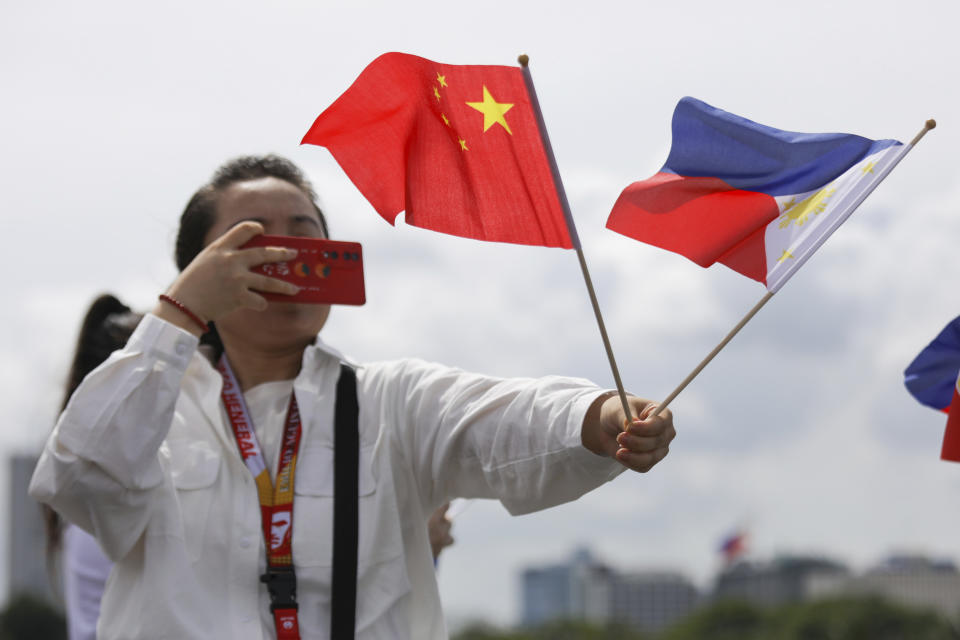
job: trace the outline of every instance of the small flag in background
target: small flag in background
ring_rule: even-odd
[[[392,224],[402,210],[408,224],[454,235],[490,241],[572,248],[572,242],[520,67],[446,65],[403,53],[385,53],[369,64],[351,86],[317,118],[302,142],[327,147],[344,171],[382,217]]]
[[[723,556],[727,565],[731,564],[740,557],[746,553],[747,549],[746,540],[747,542],[747,533],[741,529],[733,532],[723,539],[719,547],[719,551]]]
[[[809,134],[784,131],[765,126],[721,110],[687,96],[679,102],[673,114],[671,151],[664,167],[652,178],[627,186],[614,205],[606,227],[638,240],[678,253],[706,268],[717,261],[744,275],[765,284],[770,291],[777,291],[830,234],[844,221],[909,148],[894,140],[872,140],[849,134]]]
[[[941,453],[942,460],[960,462],[960,389],[960,333],[960,316],[947,325],[929,345],[923,349],[905,370],[905,384],[909,392],[922,404],[949,413]]]

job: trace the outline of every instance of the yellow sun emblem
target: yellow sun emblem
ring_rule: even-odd
[[[811,214],[817,215],[826,209],[829,198],[837,191],[828,186],[802,200],[798,203],[794,203],[793,199],[786,203],[778,225],[782,229],[788,227],[794,220],[798,226],[802,226],[808,219]]]

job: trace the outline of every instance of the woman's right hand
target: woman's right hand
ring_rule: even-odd
[[[265,232],[263,226],[257,222],[246,221],[236,225],[204,248],[180,274],[166,293],[207,322],[216,320],[229,313],[244,308],[263,310],[267,307],[267,300],[257,292],[265,292],[292,295],[300,290],[296,285],[251,271],[252,267],[261,264],[290,260],[297,256],[297,250],[278,247],[256,247],[244,249],[239,248],[254,237]],[[202,332],[200,326],[175,306],[161,301],[152,309],[155,315],[199,336]]]

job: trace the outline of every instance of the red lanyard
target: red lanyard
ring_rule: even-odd
[[[297,454],[302,428],[295,394],[291,393],[285,425],[275,486],[271,481],[262,450],[253,428],[253,424],[240,387],[224,354],[216,365],[223,378],[222,399],[241,455],[256,484],[261,508],[262,529],[267,548],[267,573],[259,578],[267,585],[271,598],[271,611],[274,615],[278,640],[300,640],[297,615],[296,582],[292,557],[292,536],[294,481]]]

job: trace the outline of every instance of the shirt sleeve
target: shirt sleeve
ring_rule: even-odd
[[[618,475],[625,468],[613,459],[594,454],[581,445],[581,431],[584,417],[592,402],[605,391],[583,379],[560,377],[503,379],[464,372],[460,370],[415,360],[364,366],[360,372],[362,391],[379,395],[379,421],[411,467],[427,511],[453,497],[499,499],[512,514],[521,514],[571,501]]]
[[[161,490],[164,472],[158,451],[171,425],[183,375],[198,345],[198,338],[149,314],[141,322],[124,348],[116,352],[86,377],[68,402],[45,446],[31,481],[29,492],[35,499],[49,504],[67,519],[94,535],[113,561],[125,555],[142,533],[149,518],[153,493]]]

